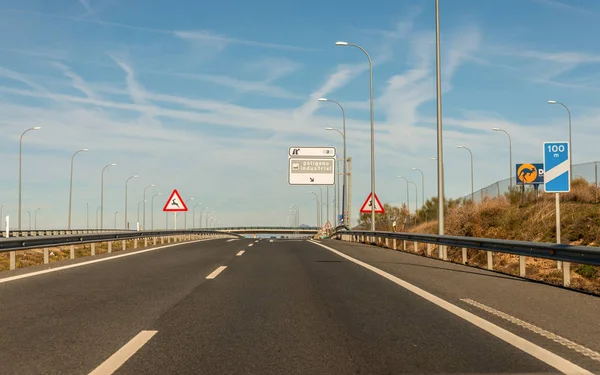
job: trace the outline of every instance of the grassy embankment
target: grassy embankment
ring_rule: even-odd
[[[541,193],[536,200],[534,192],[527,194],[526,203],[522,203],[520,192],[514,191],[504,197],[486,199],[480,204],[463,203],[448,207],[445,217],[445,234],[452,235],[556,243],[555,219],[555,199],[554,194]],[[567,244],[590,246],[600,246],[600,204],[597,203],[600,196],[600,190],[583,179],[573,181],[571,192],[561,194],[561,242]],[[600,267],[576,264],[571,264],[571,287],[594,293],[600,294]],[[556,262],[542,259],[526,258],[526,277],[560,285],[562,282],[562,271],[557,269]],[[494,253],[494,269],[511,274],[518,275],[518,256],[498,253]],[[469,250],[468,264],[486,268],[487,263],[486,252]],[[437,221],[430,221],[406,230],[417,233],[437,233]],[[455,261],[460,261],[461,254],[459,249],[449,249],[448,255]],[[425,248],[420,248],[418,252],[423,252]]]

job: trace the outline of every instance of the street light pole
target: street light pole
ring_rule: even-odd
[[[119,212],[117,211],[116,210],[114,217],[114,229],[118,228],[117,227],[117,216]]]
[[[154,230],[154,211],[153,206],[154,198],[158,196],[162,195],[162,193],[157,193],[155,194],[154,194],[151,200],[151,229]]]
[[[69,196],[68,217],[68,225],[67,229],[70,230],[71,228],[71,218],[72,198],[72,194],[73,176],[74,162],[74,158],[78,153],[82,152],[89,151],[88,147],[77,151],[72,155],[70,169],[70,179]]]
[[[89,229],[89,204],[90,203],[86,202],[86,229],[90,230]]]
[[[42,208],[37,208],[34,212],[34,230],[37,230],[37,212]]]
[[[471,177],[472,199],[473,204],[474,202],[474,181],[473,174],[474,176],[473,167],[473,155],[471,150],[464,146],[460,145],[456,147],[465,149],[470,152],[471,170]]]
[[[441,77],[441,59],[440,46],[441,42],[440,37],[439,0],[435,0],[435,12],[436,34],[436,79],[437,125],[437,166],[438,188],[438,235],[444,235],[444,208],[445,204],[444,191],[443,144],[442,123],[442,100]],[[447,255],[445,246],[439,246],[438,258],[446,259]]]
[[[548,103],[551,104],[558,104],[562,106],[566,109],[568,113],[569,129],[569,152],[570,170],[572,171],[572,147],[571,126],[571,112],[569,108],[563,103],[552,100],[549,100]],[[571,180],[573,180],[571,171],[570,176]]]
[[[128,178],[125,183],[125,195],[124,222],[124,228],[129,230],[128,225],[128,181],[134,178],[138,178],[138,175],[133,175]]]
[[[418,202],[418,188],[416,184],[417,183],[411,182],[408,183],[412,185],[415,187],[415,215],[416,217]]]
[[[410,217],[410,202],[409,185],[409,181],[406,177],[402,176],[397,176],[397,178],[401,178],[405,180],[406,181],[407,193],[407,207],[409,215]]]
[[[510,179],[510,183],[509,185],[512,190],[513,184],[513,169],[512,148],[512,140],[510,134],[506,131],[500,128],[496,127],[495,127],[491,130],[498,131],[505,133],[508,137],[509,141],[509,159]]]
[[[144,201],[140,201],[139,203],[138,201],[137,214],[137,223],[141,222],[140,221],[140,206],[142,203],[146,203]]]
[[[412,167],[412,169],[420,172],[422,179],[422,208],[424,208],[424,199],[425,195],[424,188],[424,173],[421,169]]]
[[[19,148],[19,184],[18,188],[19,192],[18,193],[18,229],[20,232],[21,228],[22,196],[22,144],[23,136],[28,132],[34,130],[39,130],[42,128],[38,126],[37,127],[33,127],[26,130],[22,133],[20,137]]]
[[[200,218],[200,229],[202,229],[202,219],[204,212],[204,210],[208,210],[209,208],[207,207],[205,207],[201,209]]]
[[[314,192],[310,191],[309,194],[314,194],[315,198],[316,198],[317,208],[317,227],[319,227],[321,226],[320,219],[320,203],[318,195]]]
[[[144,230],[146,230],[145,220],[146,218],[145,210],[146,206],[146,190],[151,187],[154,187],[155,185],[156,184],[152,184],[147,186],[146,186],[143,191],[143,203],[144,201],[143,210],[143,214],[142,225]]]
[[[193,208],[193,223],[192,227],[194,227],[191,229],[195,229],[195,211],[196,207],[202,204],[201,202],[197,203],[196,203]]]
[[[28,210],[27,214],[28,212],[28,221],[29,225],[28,226],[28,230],[31,231],[31,214]]]
[[[107,168],[111,166],[116,166],[115,162],[111,164],[107,165],[102,169],[101,176],[101,195],[100,214],[100,229],[103,229],[103,196],[104,184],[103,186],[104,178],[104,172],[106,169]]]
[[[184,214],[184,229],[188,229],[187,226],[187,211],[185,211]],[[190,201],[195,200],[195,198],[193,197],[188,200]]]
[[[373,97],[373,68],[372,61],[370,56],[366,50],[360,46],[356,44],[352,44],[345,42],[336,42],[335,44],[338,46],[352,46],[358,48],[364,52],[367,57],[369,62],[370,80],[370,111],[371,133],[371,200],[373,204],[371,204],[371,230],[375,232],[375,172],[374,149],[374,120]]]
[[[345,111],[342,105],[338,102],[334,100],[325,98],[319,98],[318,101],[325,101],[332,102],[338,105],[341,110],[342,114],[343,126],[343,132],[340,132],[339,130],[331,128],[326,128],[326,130],[334,130],[341,134],[343,141],[343,157],[344,159],[343,184],[342,191],[343,189],[342,198],[342,215],[345,226],[347,222],[347,213],[348,209],[347,202],[347,166],[346,143],[346,120]]]

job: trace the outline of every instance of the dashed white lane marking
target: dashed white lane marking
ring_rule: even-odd
[[[220,266],[214,271],[205,278],[208,279],[213,279],[217,277],[221,272],[227,268],[227,266]]]
[[[482,329],[545,363],[555,368],[565,374],[592,375],[592,373],[561,357],[490,322],[480,317],[444,300],[418,287],[362,261],[358,260],[328,246],[313,241],[309,241],[367,269],[387,279],[455,315]]]
[[[253,246],[252,242],[251,244],[248,244],[249,247]]]
[[[272,239],[268,242],[272,242],[270,243],[274,242]]]
[[[240,256],[244,254],[243,253],[246,251],[242,250],[240,251],[236,254],[236,256]]]
[[[475,301],[470,299],[461,299],[461,301],[481,309],[517,325],[527,329],[577,352],[594,360],[600,362],[600,353],[594,351],[581,345],[548,331],[500,311]]]
[[[239,239],[230,239],[225,242],[228,242],[236,241]]]
[[[38,271],[26,273],[24,274],[0,279],[0,284],[3,283],[25,278],[44,274],[63,270],[83,266],[100,262],[108,261],[125,257],[130,256],[141,254],[148,252],[162,249],[172,247],[191,244],[204,241],[215,240],[213,239],[202,239],[198,240],[167,245],[155,247],[148,249],[136,251],[129,253],[117,255],[109,256],[104,258],[92,260],[74,264],[59,267]]]
[[[93,371],[88,374],[91,375],[108,375],[112,374],[120,367],[144,345],[158,332],[156,331],[142,331],[133,338]]]
[[[256,240],[255,243],[258,243],[259,241],[260,240]]]

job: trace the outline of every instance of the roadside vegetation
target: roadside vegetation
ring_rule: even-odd
[[[555,216],[555,194],[537,193],[533,189],[523,192],[520,187],[514,187],[510,192],[498,197],[487,197],[480,203],[475,204],[468,200],[460,199],[445,201],[445,233],[450,235],[556,243]],[[600,246],[600,189],[582,178],[572,181],[571,192],[561,194],[561,243],[588,246]],[[396,207],[384,203],[386,213],[376,215],[376,230],[434,234],[438,232],[437,217],[437,199],[431,199],[415,214],[409,215],[406,206]],[[600,267],[576,264],[571,264],[571,287],[600,295]],[[557,269],[556,262],[543,259],[526,258],[526,273],[529,278],[560,285],[562,280],[562,271]],[[518,276],[518,256],[498,253],[494,253],[494,269]],[[484,251],[469,250],[468,265],[486,268],[486,257]],[[358,228],[370,229],[370,214],[361,214]],[[460,260],[460,251],[449,251],[449,257],[456,261]],[[396,229],[391,225],[396,221]]]

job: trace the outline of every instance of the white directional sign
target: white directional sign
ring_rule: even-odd
[[[289,158],[289,184],[294,185],[333,185],[335,181],[335,159],[331,158]]]
[[[335,157],[336,153],[335,147],[290,147],[288,155],[289,170],[288,173],[288,183],[291,185],[335,185],[336,161]]]
[[[289,157],[321,157],[334,158],[336,155],[336,151],[335,147],[289,147]]]

